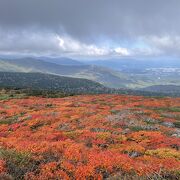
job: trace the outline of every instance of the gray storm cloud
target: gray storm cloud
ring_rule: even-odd
[[[149,1],[143,0],[50,0],[0,0],[0,36],[1,40],[0,45],[0,52],[28,53],[53,54],[65,54],[89,56],[106,56],[115,55],[126,56],[131,55],[135,56],[148,55],[180,55],[179,51],[180,49],[178,41],[180,37],[180,20],[179,22],[180,13],[179,9],[180,5],[180,0],[153,0]],[[84,54],[81,53],[83,50]]]

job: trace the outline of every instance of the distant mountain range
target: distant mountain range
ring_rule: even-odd
[[[125,75],[119,72],[106,68],[93,65],[88,65],[75,61],[70,60],[69,62],[66,58],[66,60],[62,60],[52,59],[52,61],[49,59],[41,60],[33,58],[25,58],[21,59],[13,59],[0,60],[0,71],[9,72],[38,72],[51,74],[65,76],[69,77],[82,78],[92,80],[100,83],[106,86],[116,88],[126,88],[128,83],[133,83],[133,81],[131,80]],[[65,61],[66,61],[66,65],[64,65]]]
[[[78,61],[73,59],[65,58],[50,58],[46,57],[34,58],[7,58],[2,57],[0,60],[0,72],[22,72],[26,73],[31,72],[31,73],[36,72],[47,74],[77,78],[88,79],[99,83],[107,87],[113,88],[117,88],[134,89],[136,90],[153,86],[165,85],[166,86],[171,85],[175,85],[180,86],[180,62],[177,60],[170,61],[166,60],[162,61],[163,62],[153,60],[153,61],[133,60],[127,59],[129,60],[110,60],[88,61]]]
[[[143,91],[153,92],[162,93],[167,93],[168,92],[169,93],[173,93],[171,94],[176,93],[180,93],[180,86],[172,85],[154,85],[156,86],[151,86],[144,88],[140,89]]]
[[[84,65],[86,64],[80,61],[68,58],[55,58],[41,57],[42,60],[48,62],[60,65],[66,65],[75,66]]]
[[[172,93],[172,91],[168,92],[161,92],[148,90],[143,90],[119,89],[115,89],[106,87],[96,82],[94,82],[90,80],[85,79],[77,78],[66,77],[48,74],[38,73],[33,73],[11,72],[0,72],[0,89],[6,88],[11,89],[18,89],[27,90],[28,92],[37,91],[51,91],[48,93],[52,94],[56,93],[62,93],[66,95],[77,94],[124,94],[135,95],[156,96],[180,96],[180,92],[176,92]]]
[[[116,59],[100,60],[90,61],[88,62],[89,64],[101,66],[110,68],[123,71],[124,72],[134,72],[138,70],[138,71],[147,69],[158,68],[180,68],[180,60],[178,59],[149,59],[143,60],[135,59],[131,59],[127,58],[129,59]]]

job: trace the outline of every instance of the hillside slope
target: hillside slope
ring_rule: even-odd
[[[180,86],[172,85],[156,85],[154,86],[150,86],[146,88],[143,88],[140,90],[145,91],[154,92],[169,93],[180,93]]]
[[[117,89],[113,88],[109,88],[102,85],[96,82],[90,80],[79,78],[75,78],[60,76],[49,74],[38,73],[8,72],[0,72],[0,87],[1,89],[5,88],[12,89],[16,89],[27,90],[27,92],[34,91],[34,90],[40,93],[40,94],[44,94],[46,90],[49,95],[51,94],[55,94],[58,96],[59,93],[63,93],[67,95],[72,94],[123,94],[147,96],[163,96],[180,97],[180,92],[178,91],[162,92],[160,91],[156,92],[148,91],[140,89],[141,90],[135,90],[124,88]]]
[[[131,79],[130,81],[127,76],[118,72],[105,68],[92,65],[61,65],[36,59],[30,58],[23,58],[25,59],[4,60],[0,60],[0,71],[15,72],[37,72],[46,73],[64,76],[89,79],[100,83],[106,86],[116,88],[125,88],[127,84],[128,83],[132,83]]]
[[[123,70],[121,72],[119,71],[113,70],[106,67],[99,66],[93,65],[87,65],[77,61],[69,59],[60,59],[46,58],[42,59],[28,58],[24,58],[22,59],[18,59],[0,60],[0,71],[7,72],[38,72],[57,75],[70,77],[87,79],[95,81],[100,83],[107,87],[114,88],[137,89],[145,88],[150,86],[165,85],[171,84],[172,85],[180,85],[180,69],[176,68],[175,69],[171,68],[163,69],[164,68],[156,69],[130,69],[133,68],[140,68],[141,66],[138,67],[130,65],[130,66],[122,66]],[[162,93],[170,93],[167,91],[162,91]]]
[[[81,65],[86,65],[84,63],[77,60],[72,59],[63,57],[58,58],[54,58],[42,57],[41,59],[44,61],[57,64],[60,65],[69,65],[73,66],[71,65],[75,66],[74,65],[78,66]]]
[[[82,93],[89,93],[104,92],[105,87],[98,83],[89,80],[77,78],[72,78],[68,77],[58,76],[48,74],[34,73],[25,73],[5,72],[0,72],[0,87],[19,88],[28,88],[36,90],[57,90],[66,93],[77,93],[75,94]]]

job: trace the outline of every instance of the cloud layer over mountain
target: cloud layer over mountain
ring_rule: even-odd
[[[74,57],[92,58],[97,57],[101,58],[130,56],[137,57],[171,56],[180,57],[180,23],[179,21],[180,13],[179,9],[180,5],[180,0],[153,0],[149,1],[141,0],[89,0],[32,0],[0,0],[0,54],[17,54],[40,55],[52,55]]]

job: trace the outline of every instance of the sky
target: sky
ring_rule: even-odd
[[[180,58],[180,0],[0,0],[0,55],[51,56],[56,56],[86,59],[121,58],[142,58],[144,59],[158,57],[171,57]]]

